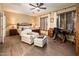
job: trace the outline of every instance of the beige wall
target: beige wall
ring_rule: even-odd
[[[35,17],[26,15],[24,14],[18,14],[20,13],[16,14],[18,13],[5,12],[6,17],[7,21],[7,26],[11,25],[9,24],[14,23],[12,24],[22,23],[26,23],[24,22],[28,23],[31,23],[34,29],[35,28],[39,28],[40,26],[40,17],[48,16],[48,29],[51,28],[52,28],[56,27],[56,23],[57,19],[56,21],[57,13],[61,13],[65,10],[64,9],[56,12],[52,12],[38,16]],[[69,11],[73,9],[71,7],[70,9],[66,9],[66,11]],[[8,27],[7,28],[7,32],[9,29],[9,27]],[[53,20],[53,21],[50,20],[54,19]],[[74,7],[74,9],[75,9],[75,8]]]
[[[6,24],[7,28],[7,33],[9,33],[9,29],[11,28],[11,24],[15,24],[14,27],[15,28],[16,28],[16,24],[19,23],[29,23],[35,25],[33,24],[34,22],[35,17],[29,16],[24,14],[20,14],[9,12],[5,12],[6,20],[7,26]]]
[[[40,17],[43,17],[48,16],[48,29],[51,28],[57,27],[56,26],[56,12],[52,12],[50,13],[46,13],[48,14],[41,15],[37,17],[36,18],[35,23],[36,21],[37,26],[40,27]],[[53,21],[50,20],[54,19],[53,20]]]
[[[20,23],[32,23],[31,19],[32,20],[33,19],[32,16],[30,16],[22,14],[13,13],[9,12],[5,12],[5,15],[7,19],[7,24],[11,24],[11,22],[12,20],[15,24]],[[29,21],[28,22],[28,20],[29,20]]]
[[[48,14],[46,14],[39,16],[35,17],[26,15],[24,14],[20,14],[8,12],[5,12],[5,14],[7,21],[7,26],[10,26],[11,23],[15,24],[20,23],[26,23],[24,22],[32,24],[33,27],[35,28],[39,28],[40,26],[40,17],[48,16],[48,29],[51,28],[55,27],[56,26],[55,15],[53,12],[50,16],[49,12]],[[54,18],[53,22],[50,22],[51,18]],[[53,25],[54,25],[54,26],[53,27]],[[9,27],[8,28],[9,30]]]
[[[37,17],[33,17],[32,24],[33,24],[33,28],[39,28],[40,26],[40,17],[38,15]]]

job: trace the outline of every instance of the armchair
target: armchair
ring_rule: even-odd
[[[21,41],[26,42],[24,43],[32,44],[33,43],[35,38],[40,34],[34,32],[33,33],[31,29],[26,29],[22,31],[21,34]]]

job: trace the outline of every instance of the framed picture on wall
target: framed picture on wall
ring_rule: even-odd
[[[53,23],[54,22],[54,18],[51,18],[50,21],[50,23]]]

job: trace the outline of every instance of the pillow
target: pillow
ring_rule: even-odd
[[[29,33],[26,34],[28,35],[33,35],[33,33],[31,32]]]
[[[22,31],[24,33],[29,33],[33,31],[31,30],[33,29],[29,28]]]

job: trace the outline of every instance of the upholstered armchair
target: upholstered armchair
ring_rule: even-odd
[[[48,37],[47,36],[39,37],[38,35],[38,37],[34,39],[34,45],[37,46],[42,47],[47,43]]]
[[[26,42],[24,43],[32,44],[33,43],[35,38],[40,34],[34,32],[33,33],[31,29],[26,29],[22,31],[21,34],[21,41]]]

